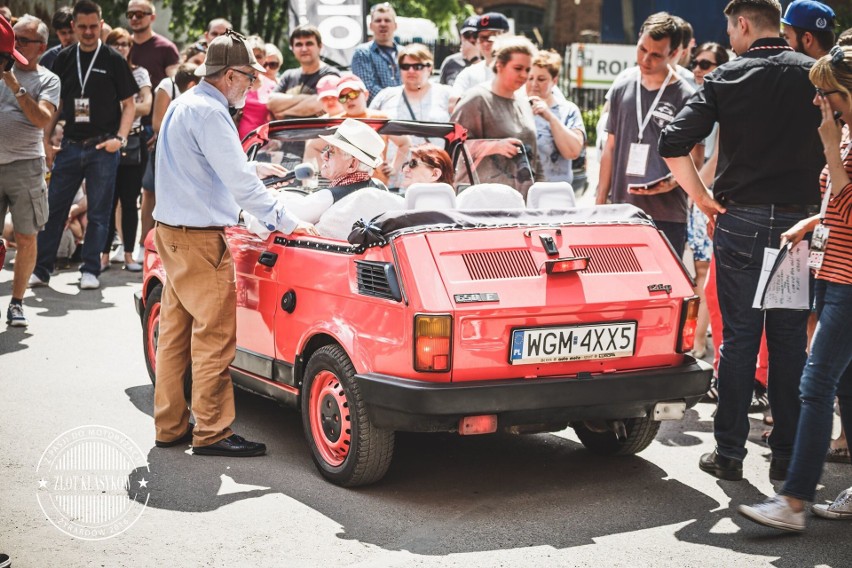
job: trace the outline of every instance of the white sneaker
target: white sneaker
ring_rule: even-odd
[[[80,284],[79,285],[81,290],[87,290],[98,289],[100,285],[98,278],[94,274],[83,272],[81,276]]]
[[[48,282],[41,280],[36,274],[31,274],[27,285],[31,288],[45,287],[48,286]]]
[[[801,532],[805,529],[805,511],[794,512],[783,496],[777,494],[762,503],[750,506],[740,505],[738,509],[740,514],[760,524],[781,530]]]
[[[129,263],[125,263],[124,266],[124,270],[131,272],[141,272],[143,268],[141,264],[135,262],[131,262]]]
[[[135,263],[144,264],[145,256],[145,246],[141,245],[137,245],[133,256],[133,260]]]
[[[829,519],[852,519],[852,487],[841,492],[835,500],[830,504],[815,504],[812,508],[812,512],[818,516]]]
[[[112,263],[118,264],[124,262],[124,248],[122,244],[119,244],[112,255],[109,260],[111,264]]]

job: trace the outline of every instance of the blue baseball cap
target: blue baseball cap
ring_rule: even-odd
[[[508,19],[502,14],[495,12],[489,12],[479,17],[477,28],[478,31],[493,31],[508,32],[510,28]]]
[[[460,33],[463,34],[473,32],[477,32],[478,29],[479,17],[478,15],[473,15],[465,19],[462,24],[460,29]]]
[[[832,8],[821,2],[813,0],[795,0],[788,7],[781,21],[783,24],[806,30],[813,31],[832,30],[834,26],[835,13]]]

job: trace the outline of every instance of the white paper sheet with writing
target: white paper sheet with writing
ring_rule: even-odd
[[[764,248],[764,257],[760,276],[752,307],[758,309],[782,309],[805,310],[809,309],[809,270],[807,262],[808,258],[808,242],[803,240],[791,248],[787,245],[778,250],[769,248]]]

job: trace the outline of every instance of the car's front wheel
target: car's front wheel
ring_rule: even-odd
[[[394,444],[394,431],[377,428],[371,423],[354,377],[355,370],[345,351],[339,345],[327,345],[317,350],[310,358],[305,370],[301,401],[302,418],[305,435],[315,463],[324,477],[336,484],[349,487],[372,483],[384,477],[392,459]]]
[[[605,455],[630,455],[638,453],[647,448],[657,435],[661,422],[653,420],[650,416],[640,418],[623,419],[625,437],[621,440],[612,430],[600,431],[590,428],[584,423],[578,423],[573,425],[578,438],[588,450],[596,454]]]
[[[162,284],[157,284],[150,292],[146,301],[142,319],[143,331],[143,352],[147,370],[152,384],[156,383],[156,357],[159,339],[159,329],[163,288]],[[187,401],[191,401],[191,369],[187,369],[184,379],[184,394]]]

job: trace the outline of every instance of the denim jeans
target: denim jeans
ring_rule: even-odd
[[[781,234],[804,217],[804,213],[777,212],[773,206],[729,206],[726,214],[718,215],[714,236],[714,254],[719,304],[722,316],[724,338],[718,370],[718,405],[714,426],[718,454],[731,459],[744,460],[746,453],[745,444],[750,428],[748,412],[752,396],[757,356],[765,327],[769,354],[768,381],[768,397],[774,420],[774,427],[768,441],[774,458],[791,459],[799,412],[799,383],[806,358],[806,329],[809,312],[805,310],[760,310],[751,308],[756,291],[765,247],[778,248]]]
[[[819,319],[800,386],[801,408],[793,455],[781,493],[807,501],[813,501],[816,487],[821,475],[831,436],[833,416],[833,406],[835,395],[840,401],[842,422],[847,433],[852,432],[852,325],[852,285],[839,284],[817,279],[815,286],[815,302]]]
[[[54,268],[58,247],[73,200],[83,180],[85,179],[88,209],[87,214],[88,223],[83,243],[81,272],[100,275],[100,254],[108,233],[115,183],[116,173],[120,158],[120,152],[111,153],[93,148],[85,148],[80,144],[65,140],[56,156],[48,190],[49,214],[47,223],[38,236],[38,254],[34,274],[43,281],[48,281]]]

